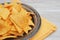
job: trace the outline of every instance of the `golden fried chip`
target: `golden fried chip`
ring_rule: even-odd
[[[8,17],[5,21],[11,26],[13,25],[13,24],[9,18]]]
[[[4,37],[0,37],[0,40],[2,40],[8,38],[18,38],[15,36],[2,36]]]
[[[29,27],[29,25],[33,25],[34,26],[33,22],[31,20],[30,21],[28,16],[24,16],[24,17],[21,16],[21,17],[17,15],[15,15],[13,16],[13,15],[11,17],[17,25],[19,25],[20,28],[22,28],[25,32],[28,33],[28,30],[31,30],[32,28]],[[29,22],[29,24],[28,23]],[[29,21],[28,20],[29,20]]]
[[[20,33],[22,32],[22,30],[14,21],[14,19],[13,21],[11,17],[10,19],[15,26],[16,30]]]
[[[28,34],[28,31],[33,29],[29,26],[25,26],[27,27],[23,28],[24,32]]]
[[[14,36],[23,36],[23,31],[20,33],[19,33],[16,31],[10,31],[9,34],[11,35],[12,34]]]
[[[11,28],[11,27],[8,23],[3,21],[0,19],[0,35],[2,35],[8,32]]]
[[[34,26],[34,22],[33,24],[32,20],[29,20],[29,25],[30,25]]]
[[[8,9],[6,8],[0,8],[0,16],[4,19],[6,20],[8,17],[10,13]]]
[[[14,8],[19,12],[21,11],[21,5],[16,3],[16,4],[11,7]]]
[[[22,7],[19,13],[18,10],[14,8],[12,8],[12,13],[11,11],[12,15],[16,14],[17,16],[17,14],[23,16],[27,15],[27,11],[24,9]]]
[[[15,16],[11,15],[10,17],[13,21],[14,20],[15,23],[19,26],[20,26],[21,29],[23,25],[24,26],[28,24],[28,19],[24,17],[26,16],[23,17],[19,15],[13,15]]]
[[[25,16],[23,15],[27,15],[27,11],[23,8],[21,8],[21,10],[19,14],[20,15]]]
[[[14,25],[12,25],[11,31],[17,31]]]
[[[20,13],[14,8],[12,8],[12,12],[11,10],[12,15],[16,15]]]
[[[12,8],[14,8],[19,12],[20,12],[22,5],[21,5],[19,0],[11,0],[11,4],[13,5]],[[18,5],[18,3],[19,3],[19,4]]]

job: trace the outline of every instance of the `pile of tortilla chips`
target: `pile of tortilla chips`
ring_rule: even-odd
[[[11,37],[16,38],[18,36],[25,36],[23,35],[24,33],[28,34],[28,31],[33,29],[28,25],[30,25],[34,26],[34,23],[32,21],[32,17],[30,16],[31,12],[29,12],[22,7],[21,3],[17,4],[17,0],[12,1],[10,4],[9,4],[5,2],[4,5],[0,4],[0,39],[3,39]]]

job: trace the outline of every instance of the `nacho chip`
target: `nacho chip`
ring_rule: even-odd
[[[11,4],[13,5],[12,8],[14,8],[19,12],[20,12],[22,5],[21,5],[19,0],[11,0]]]
[[[16,30],[20,33],[22,32],[22,30],[14,21],[14,19],[13,21],[11,17],[10,19],[15,26]]]
[[[21,17],[23,16],[20,17],[19,15],[16,15],[12,16],[14,15],[9,16],[13,19],[11,20],[14,20],[15,23],[27,33],[29,32],[27,31],[33,29],[29,27],[29,25],[33,25],[34,26],[33,22],[31,20],[30,21],[28,16]],[[25,19],[25,17],[26,17],[26,18]],[[28,24],[28,22],[29,22],[29,23]]]
[[[0,40],[2,40],[8,38],[18,38],[15,36],[2,36],[4,37],[0,37]]]
[[[19,26],[20,26],[21,29],[23,25],[24,26],[28,24],[28,19],[24,17],[26,16],[23,17],[19,15],[13,15],[15,16],[12,15],[10,16],[12,20],[14,20],[15,23]]]
[[[25,26],[27,27],[23,28],[24,32],[28,34],[28,31],[33,29],[29,26]]]
[[[10,13],[8,9],[6,8],[0,8],[0,15],[5,21],[7,19]]]
[[[0,19],[0,35],[2,35],[8,32],[11,28],[11,27],[8,23],[3,21]]]
[[[10,30],[9,35],[16,36],[23,36],[23,31],[20,33],[19,33],[16,31],[11,31]]]
[[[14,25],[12,25],[11,31],[17,31]]]
[[[34,24],[30,19],[29,21],[29,25],[35,26],[34,25]]]
[[[9,18],[6,19],[8,20],[5,20],[11,27],[13,24]]]
[[[11,10],[12,15],[16,15],[20,13],[14,8],[12,8],[12,12]]]
[[[15,8],[19,13],[21,10],[21,5],[16,3],[15,6],[14,4],[12,8]]]
[[[20,15],[25,16],[23,15],[27,15],[27,11],[23,8],[21,8],[21,10],[19,14]]]

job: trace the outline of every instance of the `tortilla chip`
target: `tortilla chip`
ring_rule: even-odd
[[[21,10],[19,14],[20,15],[25,16],[23,15],[27,15],[27,11],[23,8],[21,8]]]
[[[0,35],[2,35],[8,32],[11,28],[11,27],[8,23],[1,20],[0,21]]]
[[[24,32],[28,34],[28,31],[33,29],[29,26],[25,26],[27,27],[23,28]]]
[[[16,15],[20,13],[14,8],[12,8],[12,12],[11,10],[12,15]]]
[[[1,20],[1,16],[0,18]]]
[[[33,24],[32,20],[29,20],[29,25],[30,25],[34,26],[34,22]]]
[[[15,23],[19,26],[20,26],[21,29],[23,25],[24,26],[28,24],[28,19],[24,17],[26,16],[23,17],[19,15],[13,15],[15,16],[12,15],[10,16],[12,20],[14,20]]]
[[[14,35],[15,36],[23,36],[23,31],[20,33],[19,33],[16,31],[10,31],[9,33]]]
[[[9,18],[8,17],[5,21],[10,25],[12,26],[12,24],[13,24]]]
[[[28,33],[28,29],[29,30],[33,28],[28,27],[29,25],[33,25],[34,27],[34,25],[31,19],[30,20],[28,15],[23,16],[19,15],[12,15],[9,17],[13,20],[14,20],[15,23],[27,33]],[[29,29],[29,28],[30,28],[30,29]]]
[[[0,15],[5,21],[7,19],[10,13],[8,9],[6,8],[0,8]]]
[[[11,31],[17,31],[14,25],[12,25]]]
[[[8,38],[18,38],[15,36],[2,36],[4,37],[0,37],[0,40],[2,40]]]
[[[15,6],[14,4],[12,8],[15,8],[19,13],[21,10],[21,5],[16,3]]]
[[[14,19],[13,21],[11,17],[10,19],[15,26],[16,30],[20,33],[22,32],[22,30],[14,21]]]

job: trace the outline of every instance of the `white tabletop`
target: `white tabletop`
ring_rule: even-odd
[[[51,35],[46,38],[45,40],[60,40],[60,0],[21,0],[22,2],[31,6],[35,8],[40,14],[40,15],[44,17],[53,23],[57,26],[57,28],[56,32],[55,32]],[[3,2],[3,0],[0,0],[0,2]],[[6,0],[8,1],[10,0]]]

